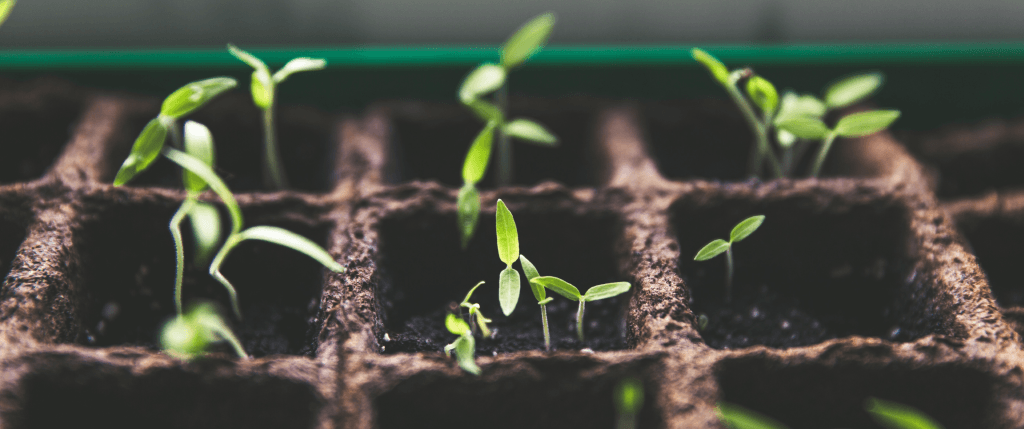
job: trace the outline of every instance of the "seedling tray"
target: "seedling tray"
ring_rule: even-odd
[[[55,79],[0,83],[0,115],[6,140],[0,162],[11,163],[0,178],[0,266],[7,273],[0,305],[0,418],[5,428],[101,425],[112,427],[390,428],[423,427],[614,427],[614,387],[627,376],[642,380],[646,396],[639,427],[716,428],[715,402],[726,400],[772,416],[793,428],[877,428],[862,409],[865,397],[876,396],[918,407],[951,429],[1024,427],[1019,302],[994,287],[1013,287],[1012,269],[997,286],[998,262],[990,268],[970,225],[991,225],[1002,216],[1018,220],[1020,204],[1004,203],[998,211],[939,199],[925,156],[918,160],[888,133],[838,142],[820,179],[747,180],[728,163],[751,142],[738,113],[720,99],[622,100],[616,97],[512,97],[510,109],[548,124],[564,140],[558,149],[516,151],[517,184],[501,189],[483,181],[481,227],[466,251],[460,250],[455,222],[459,161],[480,124],[456,104],[436,101],[375,101],[349,112],[284,104],[279,115],[286,170],[294,175],[295,191],[259,192],[258,163],[248,142],[258,141],[258,115],[241,93],[217,99],[192,118],[209,125],[218,144],[219,171],[237,194],[248,223],[283,226],[322,244],[348,271],[336,275],[286,249],[246,244],[229,260],[224,272],[237,281],[245,318],[234,326],[252,360],[232,359],[226,350],[186,363],[157,351],[154,340],[159,323],[172,314],[173,249],[166,222],[185,197],[170,166],[154,167],[130,186],[115,188],[109,184],[141,126],[158,111],[159,98],[74,86]],[[553,352],[544,352],[530,294],[524,292],[517,313],[505,319],[496,309],[497,260],[490,231],[499,197],[516,214],[522,249],[542,271],[586,284],[624,279],[634,285],[629,293],[588,308],[588,343],[573,342],[571,308],[551,305]],[[439,349],[453,338],[442,331],[443,309],[479,279],[489,282],[476,296],[494,316],[498,337],[478,343],[479,378],[463,371]],[[692,262],[699,247],[750,214],[767,214],[763,228],[737,248],[736,302],[721,303],[722,261]],[[201,270],[188,266],[185,293],[227,302]],[[696,329],[700,313],[709,315],[709,328]]]

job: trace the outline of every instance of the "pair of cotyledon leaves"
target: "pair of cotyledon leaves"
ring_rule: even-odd
[[[943,429],[943,426],[918,410],[902,404],[873,398],[866,400],[865,409],[876,422],[888,429]],[[769,417],[734,404],[720,403],[715,407],[719,420],[731,429],[788,429],[787,426]]]
[[[232,44],[228,44],[228,49],[230,53],[253,68],[254,70],[251,81],[251,91],[254,103],[262,109],[267,109],[273,105],[276,85],[284,81],[292,74],[299,72],[321,70],[326,66],[326,60],[321,59],[301,57],[292,59],[276,72],[271,74],[268,67],[262,60]]]
[[[743,240],[758,229],[764,221],[765,215],[756,215],[748,218],[742,221],[735,226],[730,233],[730,238],[728,242],[722,239],[717,239],[711,242],[702,248],[694,258],[697,261],[704,261],[715,257],[729,250],[733,243]]]
[[[173,356],[186,360],[203,355],[211,343],[223,340],[229,341],[239,357],[248,358],[248,357],[241,345],[218,313],[213,305],[208,303],[204,303],[194,306],[186,313],[174,318],[165,325],[161,331],[160,340],[163,349]]]

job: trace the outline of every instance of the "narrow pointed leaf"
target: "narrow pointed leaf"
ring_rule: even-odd
[[[230,53],[237,58],[247,64],[255,70],[270,71],[263,61],[251,54],[241,49],[234,45],[229,43],[227,47]]]
[[[507,135],[544,146],[554,146],[558,144],[558,139],[541,125],[531,120],[520,118],[512,121],[505,125],[504,131]]]
[[[478,222],[480,209],[480,198],[479,193],[475,187],[470,184],[466,184],[459,191],[457,203],[457,220],[460,233],[461,243],[462,248],[465,249],[473,236]]]
[[[457,356],[458,363],[462,369],[472,374],[477,375],[481,375],[481,370],[475,362],[475,339],[470,335],[463,335],[456,343],[455,351]]]
[[[185,169],[196,174],[209,185],[212,190],[221,198],[228,210],[232,220],[232,233],[239,233],[243,222],[241,210],[236,200],[230,190],[211,168],[200,160],[176,149],[165,147],[162,152],[164,156],[176,163]]]
[[[511,267],[507,267],[500,273],[499,286],[499,302],[503,312],[507,316],[513,312],[518,303],[520,292],[520,277],[518,272]]]
[[[706,68],[707,68],[713,77],[721,84],[727,86],[730,84],[730,79],[729,72],[725,65],[712,55],[701,49],[697,48],[693,48],[691,51],[691,56]]]
[[[486,122],[493,122],[500,123],[504,122],[504,116],[502,112],[498,107],[491,103],[481,99],[477,99],[465,104],[477,117]]]
[[[496,214],[496,225],[497,243],[499,258],[508,265],[511,266],[519,257],[519,248],[518,235],[515,222],[513,217],[503,201],[499,199],[497,203]]]
[[[506,72],[505,68],[495,64],[486,63],[479,66],[467,75],[460,88],[459,95],[461,101],[467,104],[480,97],[496,90],[502,86],[505,82],[506,76]]]
[[[471,145],[464,162],[462,173],[464,183],[475,185],[484,177],[490,158],[493,142],[495,122],[489,122],[480,132]]]
[[[187,115],[205,104],[220,94],[237,86],[237,82],[233,79],[228,77],[217,77],[190,83],[180,88],[167,97],[164,101],[161,108],[161,115],[176,119]]]
[[[305,237],[285,229],[271,226],[256,226],[247,229],[240,234],[241,240],[259,240],[273,243],[293,249],[310,257],[335,272],[344,272],[345,270],[327,251],[311,240]]]
[[[774,114],[779,102],[778,94],[774,86],[767,80],[760,76],[754,76],[747,80],[747,92],[753,102],[767,115]]]
[[[942,425],[932,419],[917,409],[898,403],[882,400],[875,398],[869,398],[866,404],[866,409],[877,423],[889,429],[945,429]]]
[[[464,335],[470,332],[471,330],[470,326],[463,319],[452,313],[448,313],[445,320],[445,325],[448,330],[453,334],[458,335]]]
[[[134,143],[130,153],[115,177],[114,186],[121,186],[127,183],[138,174],[146,170],[159,155],[164,146],[168,129],[160,118],[155,118],[147,124]]]
[[[541,276],[531,280],[532,283],[536,283],[562,296],[575,301],[579,301],[581,297],[579,290],[574,286],[559,278],[550,276]]]
[[[280,83],[284,81],[294,73],[321,70],[325,68],[327,63],[325,59],[300,57],[292,59],[283,67],[276,72],[272,76],[274,83]]]
[[[222,230],[220,218],[220,214],[216,207],[211,204],[203,202],[199,202],[188,213],[189,219],[191,224],[197,250],[195,255],[196,265],[201,265],[210,259],[216,251],[222,238]]]
[[[214,164],[215,153],[212,135],[207,127],[199,123],[192,121],[187,121],[184,126],[184,140],[185,152],[212,167]],[[183,175],[183,181],[185,189],[195,193],[202,192],[207,186],[206,182],[196,175],[186,170]]]
[[[890,125],[900,116],[900,112],[896,110],[874,110],[852,114],[840,119],[835,128],[834,132],[841,137],[859,137],[869,135],[882,130],[886,128]]]
[[[730,234],[730,241],[734,243],[744,239],[758,229],[764,221],[765,217],[764,215],[756,215],[748,218],[742,221],[734,227]]]
[[[866,73],[845,78],[829,86],[825,92],[825,103],[829,109],[838,109],[851,105],[868,97],[876,91],[883,84],[883,75],[880,73]]]
[[[726,251],[730,248],[730,243],[721,239],[716,239],[702,248],[694,258],[695,261],[704,261],[712,258]]]
[[[718,403],[716,409],[719,420],[728,427],[732,429],[788,429],[788,427],[777,421],[761,414],[733,404],[723,403]]]
[[[631,285],[627,282],[617,282],[604,284],[591,287],[582,298],[584,300],[590,302],[613,297],[626,292],[630,289]]]
[[[513,68],[524,62],[546,43],[556,21],[555,14],[548,12],[534,18],[525,24],[507,40],[502,48],[501,57],[501,64],[506,68]]]
[[[531,288],[532,293],[539,302],[541,302],[546,299],[546,295],[545,288],[541,285],[532,282],[532,280],[540,276],[536,268],[524,255],[520,255],[520,262],[527,281]]]
[[[14,0],[0,0],[0,26],[4,23],[9,16],[11,11],[15,5],[16,1]]]
[[[264,71],[253,71],[251,78],[251,94],[255,105],[261,109],[267,109],[273,104],[274,94],[274,85],[268,73]]]
[[[797,116],[777,121],[775,124],[778,129],[790,133],[795,136],[803,139],[816,140],[824,139],[831,131],[822,121],[816,118],[804,116]]]
[[[467,294],[462,303],[463,304],[469,303],[470,300],[472,295],[479,286],[483,285],[486,281],[480,281],[473,287],[470,290]]]

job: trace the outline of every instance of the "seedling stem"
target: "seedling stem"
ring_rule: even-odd
[[[695,261],[703,261],[708,260],[722,253],[726,254],[727,265],[725,287],[725,303],[731,302],[731,293],[734,269],[733,259],[731,249],[733,244],[746,238],[760,227],[766,217],[762,215],[758,215],[746,219],[737,224],[731,231],[729,241],[718,239],[714,240],[703,247],[694,258]]]
[[[530,280],[531,284],[549,289],[571,300],[578,302],[577,321],[577,335],[581,343],[585,341],[583,332],[584,324],[584,318],[585,302],[599,300],[613,297],[626,292],[630,289],[631,285],[626,282],[620,282],[597,285],[590,288],[585,294],[581,294],[576,287],[557,277],[545,276],[543,277],[537,277]]]

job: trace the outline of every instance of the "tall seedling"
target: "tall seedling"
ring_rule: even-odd
[[[229,43],[227,48],[235,57],[249,65],[254,69],[251,79],[251,91],[254,104],[263,111],[264,139],[264,183],[268,188],[280,190],[288,187],[287,181],[280,158],[274,123],[274,105],[276,98],[276,87],[287,79],[291,74],[299,72],[321,70],[326,66],[326,60],[302,57],[292,59],[283,67],[271,75],[269,69],[263,61],[247,52],[242,50]]]
[[[584,317],[585,303],[610,298],[626,292],[630,289],[631,285],[627,282],[619,282],[597,285],[590,288],[585,294],[581,294],[576,287],[557,277],[545,276],[532,279],[531,283],[547,288],[571,300],[578,302],[577,321],[577,332],[579,341],[584,343]]]
[[[499,275],[499,302],[504,315],[509,316],[514,310],[518,302],[520,291],[520,275],[511,265],[520,257],[519,250],[518,234],[514,218],[503,201],[499,199],[496,208],[496,227],[497,245],[499,257],[507,266]]]
[[[734,269],[731,249],[733,244],[746,238],[760,227],[766,217],[762,215],[758,215],[743,220],[732,229],[729,241],[718,239],[712,241],[702,248],[694,258],[695,261],[703,261],[711,259],[725,252],[727,263],[725,293],[725,303],[731,302],[731,294]]]
[[[449,357],[454,349],[458,363],[465,371],[475,375],[481,375],[481,368],[475,363],[475,340],[470,325],[465,321],[454,314],[450,313],[446,317],[445,324],[450,333],[460,336],[454,342],[444,347],[444,352]]]

